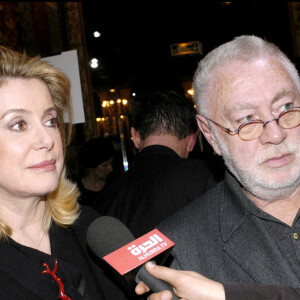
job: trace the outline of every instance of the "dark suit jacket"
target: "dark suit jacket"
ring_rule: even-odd
[[[102,194],[101,201],[95,202],[95,208],[101,213],[110,215],[119,219],[126,224],[136,237],[138,237],[152,230],[163,220],[199,196],[207,190],[216,184],[212,171],[208,170],[207,165],[201,159],[185,159],[180,157],[171,149],[167,147],[159,145],[156,145],[147,147],[141,151],[128,171],[124,174]],[[106,210],[102,211],[104,206],[109,206]]]
[[[171,265],[177,269],[193,270],[219,282],[263,283],[287,285],[293,287],[300,287],[300,278],[297,273],[285,258],[258,218],[251,214],[251,208],[256,206],[244,195],[239,184],[233,176],[227,173],[224,181],[166,221],[157,227],[176,244],[172,252],[174,259]]]
[[[249,284],[245,284],[232,283],[224,285],[226,297],[226,300],[286,300],[300,300],[300,288],[293,288],[285,286],[277,285],[269,285],[255,284],[257,285]]]

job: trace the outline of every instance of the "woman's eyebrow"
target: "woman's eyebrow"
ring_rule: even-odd
[[[13,109],[9,109],[3,113],[3,114],[0,118],[1,121],[6,115],[13,113],[29,114],[32,112],[26,109],[20,108],[11,108]],[[48,114],[49,113],[55,111],[53,112],[57,112],[57,108],[53,106],[48,108],[44,111],[44,115]]]
[[[44,115],[45,115],[54,111],[54,112],[58,113],[56,112],[58,111],[56,107],[52,106],[54,107],[50,107],[48,108],[44,111]]]
[[[30,111],[25,109],[19,108],[11,108],[13,109],[9,109],[3,113],[3,114],[0,118],[1,121],[6,115],[13,113],[23,113],[30,114]]]

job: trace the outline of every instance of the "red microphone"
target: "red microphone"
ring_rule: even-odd
[[[107,262],[112,268],[125,277],[130,284],[134,275],[136,283],[142,281],[154,292],[159,292],[165,290],[170,290],[174,300],[178,299],[173,290],[172,286],[165,282],[156,278],[149,274],[144,265],[147,261],[151,260],[155,257],[154,261],[164,256],[164,260],[168,250],[175,244],[159,231],[155,229],[137,239],[135,239],[129,229],[119,220],[115,218],[107,216],[102,216],[91,223],[87,232],[87,242],[94,254]]]

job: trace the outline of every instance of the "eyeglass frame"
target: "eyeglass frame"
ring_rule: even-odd
[[[239,126],[237,130],[230,130],[230,129],[225,127],[209,118],[205,118],[208,120],[212,122],[216,125],[222,129],[227,133],[231,135],[239,134],[240,129],[249,123],[254,123],[259,121],[259,123],[262,123],[263,127],[264,128],[265,128],[267,124],[273,121],[276,121],[279,126],[279,119],[284,115],[290,111],[297,109],[300,109],[300,106],[296,106],[285,110],[278,115],[278,117],[265,122],[259,119],[255,119],[247,121],[243,123]],[[260,137],[263,133],[263,130],[261,134],[261,135],[253,139],[247,140],[244,139],[239,136],[242,140],[247,141],[253,140]],[[291,129],[296,127],[300,125],[299,123],[298,125],[290,128],[284,128],[287,129]]]

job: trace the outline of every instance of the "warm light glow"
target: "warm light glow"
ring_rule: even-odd
[[[107,101],[103,101],[102,103],[102,107],[106,107],[108,104],[108,102]]]
[[[187,89],[187,93],[192,96],[194,95],[194,90],[193,89],[189,89],[188,91]]]
[[[194,106],[195,110],[197,107],[195,104]]]
[[[105,120],[105,118],[103,117],[101,118],[99,117],[95,119],[97,120],[95,121],[100,122],[104,122]]]
[[[123,99],[122,102],[123,105],[127,105],[128,102],[127,99]]]
[[[113,102],[115,101],[111,100],[108,102],[112,105],[115,103]]]
[[[120,115],[120,118],[123,119],[124,119],[124,115]]]
[[[110,92],[113,93],[117,90],[114,89],[110,89]]]
[[[136,95],[135,91],[134,93],[133,91],[132,96],[135,97]]]
[[[122,102],[121,99],[117,99],[117,103],[121,103]]]

